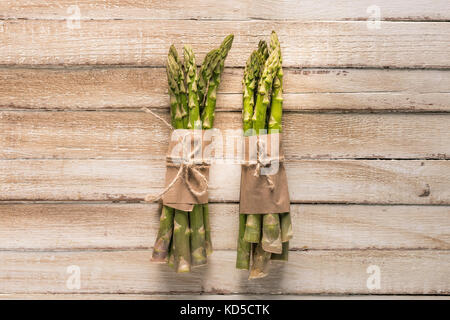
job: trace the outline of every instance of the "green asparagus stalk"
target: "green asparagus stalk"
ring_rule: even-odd
[[[160,227],[154,249],[153,257],[160,261],[167,261],[169,265],[176,267],[177,272],[190,272],[190,265],[189,226],[188,216],[187,212],[177,210],[164,206],[161,218]],[[187,121],[188,117],[187,110],[187,99],[185,86],[183,69],[176,50],[172,45],[169,50],[167,71],[169,84],[169,92],[171,104],[172,124],[175,129],[182,129],[187,127]],[[167,242],[168,229],[171,224],[172,239]],[[166,252],[166,258],[163,260],[164,253],[160,252]]]
[[[282,245],[282,253],[280,254],[272,254],[271,256],[271,260],[277,260],[284,261],[288,261],[289,249],[289,242],[283,242]]]
[[[244,236],[245,232],[247,214],[239,214],[239,233],[238,238],[237,251],[236,268],[248,270],[250,266],[251,243],[244,240]]]
[[[271,53],[265,63],[263,72],[259,81],[258,86],[258,90],[254,113],[252,119],[253,124],[253,128],[257,134],[263,133],[266,128],[266,115],[267,109],[270,103],[271,94],[273,82],[276,75],[280,66],[279,54],[277,50],[271,51]]]
[[[280,44],[277,36],[275,32],[272,32],[270,45],[271,49],[271,52],[276,52],[278,57],[278,62],[279,64],[274,77],[271,93],[272,94],[269,120],[268,127],[269,128],[268,133],[277,133],[281,132],[282,106],[283,99],[282,94],[282,78],[283,76]],[[263,229],[262,246],[265,251],[271,252],[277,254],[282,254],[282,244],[281,235],[280,218],[278,214],[266,214],[263,218]]]
[[[191,268],[190,236],[189,221],[189,217],[187,212],[178,210],[175,210],[174,221],[174,232],[173,236],[174,246],[174,256],[176,269],[178,273],[183,273],[190,272]]]
[[[211,230],[209,214],[209,205],[204,203],[203,208],[203,215],[205,231],[205,247],[207,256],[211,255],[213,251],[212,245],[211,234]]]
[[[261,233],[262,215],[258,214],[248,214],[247,216],[244,236],[244,240],[250,243],[259,243],[261,239]]]
[[[205,232],[203,210],[203,205],[195,205],[193,209],[189,214],[189,218],[191,231],[191,252],[192,266],[199,266],[203,265],[207,263],[207,258],[205,246]]]
[[[281,254],[282,252],[281,230],[280,225],[280,219],[279,214],[263,214],[263,229],[262,234],[263,232],[261,243],[262,247],[265,251],[277,254]]]
[[[271,43],[271,49],[279,51],[280,61],[280,67],[274,81],[273,90],[271,113],[268,126],[269,126],[269,132],[273,133],[282,131],[282,126],[281,122],[282,116],[282,109],[283,99],[282,94],[283,90],[282,86],[283,82],[283,71],[281,66],[282,62],[281,51],[281,47],[277,36],[275,32],[272,32]],[[288,212],[280,214],[281,226],[281,238],[282,242],[287,244],[283,244],[283,255],[287,258],[287,251],[285,254],[284,251],[288,250],[288,242],[293,236],[292,226],[290,214],[291,213]]]
[[[258,243],[254,252],[253,257],[253,262],[251,267],[249,279],[254,279],[261,278],[267,276],[267,272],[268,262],[269,262],[271,257],[271,253],[265,251],[262,247],[261,243]]]
[[[201,103],[202,117],[202,128],[205,130],[212,129],[215,116],[216,96],[217,90],[220,83],[220,78],[224,68],[224,63],[233,42],[234,35],[229,35],[223,41],[219,49],[212,50],[206,57],[200,72],[201,77],[199,81],[199,95]],[[209,217],[209,209],[208,204],[203,205],[203,209],[205,232],[205,242],[206,254],[209,255],[213,252],[212,246],[210,220]],[[206,96],[204,96],[206,91]]]
[[[196,62],[194,53],[191,46],[185,44],[184,49],[184,66],[186,75],[186,79],[188,86],[188,100],[189,114],[188,129],[201,129],[200,110],[199,100],[198,93],[198,78]]]
[[[172,68],[174,75],[174,79],[176,83],[178,88],[176,93],[177,97],[178,106],[175,113],[178,121],[182,120],[183,124],[179,124],[177,128],[182,128],[187,126],[188,107],[187,100],[187,93],[185,85],[185,79],[182,65],[175,47],[172,45],[169,50],[168,64],[168,68]],[[171,56],[174,61],[169,61]]]
[[[200,108],[202,112],[205,105],[205,100],[208,87],[211,78],[215,68],[214,62],[219,53],[219,49],[213,49],[206,55],[199,72],[198,90],[198,94],[200,103]]]
[[[164,206],[162,210],[162,213],[160,217],[160,227],[154,247],[152,257],[153,262],[168,262],[168,253],[173,231],[173,220],[174,212],[173,208],[168,207]]]
[[[174,243],[173,238],[172,236],[169,252],[168,262],[167,262],[169,267],[174,268],[175,268],[175,264],[174,247]]]
[[[267,42],[261,39],[258,45],[258,51],[261,55],[262,61],[262,65],[266,61],[269,56],[269,52],[267,44]]]
[[[184,48],[184,63],[188,88],[188,100],[189,114],[188,129],[201,129],[200,110],[200,106],[198,94],[198,75],[194,52],[190,46],[186,45]],[[190,223],[191,236],[190,237],[191,243],[190,250],[190,254],[192,266],[198,266],[206,264],[205,237],[205,230],[203,216],[203,210],[202,205],[195,205],[193,209],[189,214],[189,219],[182,220],[183,223]],[[175,243],[176,247],[179,243]],[[189,243],[189,236],[187,240]]]
[[[167,73],[169,85],[170,106],[171,114],[172,125],[175,127],[182,127],[183,110],[181,106],[181,99],[180,84],[181,78],[183,73],[178,63],[172,55],[169,54],[167,64]]]
[[[224,63],[230,49],[233,43],[234,35],[230,35],[225,38],[220,47],[216,56],[215,60],[211,63],[211,68],[214,67],[210,81],[209,81],[205,106],[202,113],[202,121],[204,129],[211,129],[213,126],[215,115],[215,110],[217,94],[217,91],[220,84],[221,77],[224,67]]]
[[[253,134],[252,130],[253,124],[251,119],[254,111],[254,99],[255,91],[264,61],[264,47],[267,52],[267,45],[264,46],[265,42],[261,41],[258,50],[253,51],[246,64],[243,81],[243,129],[245,137]],[[260,239],[260,215],[252,215],[240,214],[239,221],[239,231],[237,255],[236,266],[239,269],[249,269],[250,259],[251,243],[258,243]]]
[[[293,236],[292,224],[291,220],[291,216],[289,212],[284,213],[280,214],[281,226],[281,239],[283,243],[289,241]]]
[[[252,119],[254,108],[255,100],[254,96],[257,83],[261,68],[261,59],[260,52],[256,50],[252,52],[252,53],[247,62],[244,70],[243,87],[243,127],[244,135],[251,135],[251,129],[253,128]]]
[[[167,75],[169,87],[170,105],[171,117],[172,125],[176,128],[182,127],[182,116],[180,112],[180,81],[182,73],[178,59],[178,55],[174,46],[171,46],[168,57],[167,66]],[[174,209],[163,205],[163,207],[160,218],[160,226],[152,254],[152,261],[157,262],[167,262],[169,258],[169,248],[173,232],[173,225]]]
[[[266,116],[267,108],[270,102],[270,94],[274,77],[279,67],[278,51],[273,51],[267,59],[264,65],[264,69],[259,80],[256,103],[252,119],[253,134],[262,134],[266,127]],[[262,216],[258,214],[247,216],[246,229],[244,239],[247,241],[256,243],[260,241],[261,235],[261,224]]]

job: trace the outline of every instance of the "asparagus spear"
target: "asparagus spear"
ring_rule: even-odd
[[[186,45],[184,48],[184,66],[186,74],[186,78],[188,87],[188,95],[189,119],[187,128],[192,129],[201,129],[200,108],[198,93],[198,75],[194,52],[190,46]],[[191,237],[189,254],[191,258],[192,267],[206,264],[205,237],[205,232],[203,216],[203,210],[202,205],[195,205],[193,209],[189,214],[187,219],[181,219],[179,223],[190,223]],[[178,244],[176,241],[175,245],[177,250]],[[189,234],[186,240],[189,243]],[[182,225],[182,229],[187,226]]]
[[[229,35],[224,40],[219,49],[212,50],[206,57],[201,70],[201,78],[199,82],[199,95],[203,94],[204,96],[207,87],[207,94],[204,99],[201,95],[200,97],[202,114],[202,126],[204,130],[211,129],[213,126],[216,102],[216,93],[220,82],[220,78],[224,68],[224,62],[233,43],[234,35]],[[205,234],[205,246],[207,255],[212,254],[212,248],[211,231],[209,219],[209,209],[208,204],[203,205],[204,224],[206,233]]]
[[[191,268],[191,263],[190,240],[189,217],[187,212],[179,210],[175,210],[174,225],[174,233],[173,237],[174,245],[174,256],[176,269],[178,273],[190,272]]]
[[[160,226],[157,237],[154,247],[152,256],[152,260],[156,262],[168,262],[168,253],[173,231],[173,221],[174,209],[166,206],[163,206],[162,212],[160,218]]]
[[[186,127],[187,123],[188,110],[187,99],[187,94],[185,84],[184,74],[182,64],[178,56],[178,54],[173,44],[169,49],[168,64],[168,68],[172,68],[172,73],[174,73],[174,80],[177,86],[176,96],[178,104],[176,111],[173,115],[176,116],[177,121],[181,121],[181,123],[174,127],[182,128]],[[172,57],[173,61],[169,58]]]
[[[267,42],[261,39],[258,45],[258,51],[261,55],[262,60],[262,64],[266,61],[269,56],[268,45],[267,47]]]
[[[255,251],[253,257],[253,265],[252,263],[249,279],[253,279],[265,277],[267,274],[267,270],[268,262],[270,261],[271,253],[265,251],[262,247],[261,243],[257,243]]]
[[[253,125],[251,119],[253,114],[254,100],[254,91],[255,91],[264,60],[264,54],[258,49],[253,52],[248,60],[244,71],[243,86],[243,129],[246,136],[252,135],[252,131]],[[250,259],[251,243],[258,243],[260,238],[260,219],[259,215],[252,215],[240,214],[239,221],[239,231],[236,268],[241,269],[249,269]],[[259,48],[263,50],[265,42],[260,42]]]
[[[232,45],[234,37],[234,35],[230,35],[225,38],[220,47],[214,61],[212,63],[210,68],[214,67],[211,78],[209,82],[205,106],[202,113],[202,121],[204,129],[210,129],[213,127],[215,112],[217,90],[219,86],[222,72],[223,72],[225,60]]]
[[[288,261],[289,249],[289,242],[283,242],[282,245],[282,253],[280,254],[272,254],[271,256],[271,260],[277,260],[284,261]]]
[[[243,87],[243,127],[244,135],[251,135],[250,131],[253,127],[252,122],[253,111],[255,101],[254,97],[254,93],[257,83],[261,68],[261,57],[259,51],[255,49],[252,53],[247,62],[244,70]]]
[[[205,241],[205,232],[203,212],[203,205],[195,205],[193,209],[189,214],[189,219],[192,233],[191,234],[191,252],[192,266],[198,266],[206,264],[207,260],[206,258]]]
[[[271,99],[273,82],[278,74],[281,66],[281,62],[280,55],[281,51],[272,49],[265,63],[258,85],[258,91],[255,108],[252,120],[253,124],[253,128],[257,134],[265,133],[262,130],[267,128],[266,118]],[[261,243],[258,243],[254,254],[253,263],[250,274],[250,279],[267,276],[266,267],[271,257],[271,252],[282,254],[281,234],[279,216],[275,214],[264,215],[263,222],[263,235]],[[272,34],[271,42],[276,41],[276,35]]]
[[[237,250],[236,268],[248,270],[250,265],[250,259],[251,243],[244,240],[245,229],[246,225],[246,221],[247,215],[245,214],[239,214],[239,230]]]
[[[271,46],[272,50],[277,50],[280,54],[280,68],[275,79],[274,83],[273,98],[271,114],[269,122],[269,130],[273,132],[281,132],[282,130],[281,120],[282,116],[282,105],[283,101],[282,94],[282,89],[283,73],[281,65],[282,61],[281,54],[281,47],[275,32],[273,32],[271,39]],[[293,236],[291,219],[289,211],[288,212],[280,214],[281,226],[281,239],[283,243],[283,257],[287,258],[287,252],[285,252],[289,247],[288,242]]]
[[[198,91],[201,112],[204,108],[205,104],[205,99],[209,83],[213,73],[215,66],[213,63],[219,53],[219,49],[213,49],[206,55],[199,72]]]
[[[271,48],[271,52],[276,52],[278,56],[278,61],[279,65],[275,74],[271,91],[272,95],[268,128],[269,128],[268,133],[277,133],[281,132],[282,104],[283,99],[282,96],[282,78],[283,76],[280,44],[277,36],[275,32],[272,32],[270,46]],[[281,235],[280,218],[278,214],[268,214],[263,216],[263,227],[262,248],[266,251],[278,254],[282,254],[282,246]]]
[[[278,51],[272,51],[264,65],[264,69],[259,80],[257,96],[255,107],[252,119],[253,130],[253,134],[261,134],[266,128],[266,116],[267,108],[270,102],[270,94],[274,77],[279,67]],[[262,218],[261,215],[256,214],[247,216],[246,229],[244,239],[249,242],[259,242],[261,237],[261,222]]]
[[[281,238],[283,243],[288,241],[293,237],[293,233],[291,220],[291,216],[289,212],[284,213],[280,214],[281,226]]]
[[[264,65],[264,69],[258,84],[258,90],[255,108],[254,113],[252,119],[253,124],[253,128],[256,132],[258,134],[262,133],[262,130],[266,129],[266,114],[267,108],[270,103],[270,94],[272,90],[272,85],[275,77],[278,71],[280,65],[279,54],[277,50],[273,50],[270,54]]]
[[[262,234],[263,232],[261,243],[264,250],[271,253],[280,254],[282,253],[282,245],[281,236],[280,219],[279,214],[264,214],[263,217],[263,229]]]
[[[167,262],[169,267],[174,268],[175,268],[175,264],[174,247],[175,247],[174,244],[173,237],[172,237],[169,251],[168,262]]]
[[[183,126],[182,119],[182,114],[180,111],[180,97],[182,94],[180,90],[180,84],[182,73],[178,59],[178,55],[174,46],[171,46],[169,51],[167,68],[166,68],[169,86],[170,104],[171,118],[172,124],[175,128],[179,128]],[[166,206],[164,206],[160,218],[160,226],[154,246],[152,257],[152,261],[159,262],[168,262],[169,248],[173,232],[173,223],[174,209]]]
[[[203,207],[203,215],[205,231],[205,247],[207,256],[211,255],[213,251],[212,245],[211,234],[211,229],[209,215],[209,208],[208,204],[204,204]]]
[[[198,92],[198,79],[197,68],[195,60],[195,56],[191,46],[185,44],[184,49],[184,66],[186,74],[186,79],[188,86],[188,100],[189,114],[188,129],[201,129],[200,110]]]
[[[273,254],[272,257],[273,260],[281,260],[288,261],[289,241],[293,236],[292,226],[290,213],[288,212],[287,212],[285,213],[280,214],[281,226],[281,231],[282,249],[282,253],[281,255]]]

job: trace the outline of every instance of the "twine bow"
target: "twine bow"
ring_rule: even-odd
[[[203,196],[208,191],[208,180],[204,174],[199,170],[209,167],[209,163],[202,158],[200,162],[199,159],[195,159],[195,155],[199,150],[201,146],[200,144],[196,144],[194,150],[188,154],[189,155],[185,158],[166,156],[167,163],[167,167],[180,167],[174,179],[166,186],[162,192],[155,196],[149,195],[145,196],[145,201],[150,202],[155,202],[161,199],[166,193],[170,191],[180,178],[185,181],[188,189],[194,196],[199,197]],[[190,175],[200,177],[200,189],[196,190],[189,179]],[[180,142],[183,147],[183,154],[187,153],[186,139],[192,132],[186,132],[181,138]],[[143,111],[151,114],[163,122],[171,129],[174,128],[162,118],[147,108],[143,108]]]
[[[255,169],[253,175],[255,177],[261,177],[261,168],[267,166],[276,161],[280,162],[284,161],[284,156],[272,157],[265,157],[266,144],[264,140],[261,140],[259,136],[257,138],[257,156],[256,161],[251,161],[247,162],[247,165],[255,165]],[[275,187],[272,177],[266,173],[265,177],[271,191],[273,191]]]
[[[181,179],[185,182],[188,189],[194,196],[199,197],[203,196],[208,191],[208,180],[200,170],[201,169],[209,167],[209,163],[202,158],[201,161],[195,159],[195,155],[199,150],[201,146],[197,144],[192,152],[188,154],[187,158],[183,158],[168,156],[166,158],[168,167],[179,167],[177,174],[173,180],[165,187],[163,191],[156,196],[147,195],[144,201],[151,202],[155,202],[161,199],[166,193],[170,191],[179,179]],[[191,182],[189,178],[191,175],[200,178],[200,189],[196,190]],[[183,154],[186,154],[186,138],[191,134],[188,132],[183,135],[181,141],[183,148]]]

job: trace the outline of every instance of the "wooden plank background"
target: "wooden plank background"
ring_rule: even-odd
[[[371,294],[395,296],[450,295],[450,50],[450,5],[448,1],[355,1],[232,0],[217,4],[207,0],[180,1],[118,0],[70,1],[21,0],[0,2],[0,298],[115,298],[193,298],[247,298],[282,297],[307,298],[326,295],[375,297]],[[240,134],[241,82],[245,60],[261,38],[267,39],[272,29],[278,32],[282,45],[285,73],[284,145],[295,236],[288,264],[273,263],[270,277],[249,283],[245,273],[234,269],[240,172],[238,163],[215,164],[211,169],[210,201],[215,252],[208,265],[188,275],[176,275],[165,266],[148,262],[158,224],[159,205],[143,203],[144,196],[162,191],[164,172],[164,158],[170,130],[140,108],[147,107],[167,118],[169,109],[164,61],[170,44],[192,44],[199,61],[229,33],[236,34],[218,94],[217,126],[224,151],[231,151]],[[382,280],[379,290],[367,287],[368,266],[379,266]],[[80,267],[81,289],[69,289],[70,266]]]

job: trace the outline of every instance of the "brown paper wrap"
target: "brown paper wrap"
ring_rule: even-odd
[[[208,185],[210,160],[212,156],[205,153],[211,149],[207,147],[211,144],[211,139],[207,140],[204,136],[205,131],[199,130],[194,130],[178,129],[173,131],[166,159],[166,170],[165,183],[166,191],[162,197],[163,203],[166,206],[185,211],[192,211],[195,204],[204,204],[208,203],[208,194],[207,189]]]
[[[244,160],[241,169],[240,202],[240,213],[245,214],[258,214],[281,213],[290,211],[290,204],[287,180],[284,164],[284,157],[281,150],[281,134],[272,134],[244,137]]]

